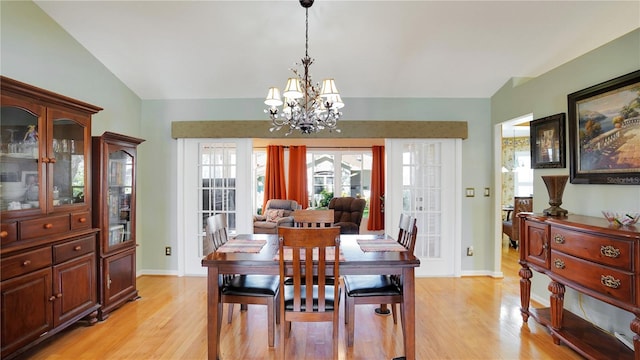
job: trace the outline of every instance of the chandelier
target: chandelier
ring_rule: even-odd
[[[300,0],[300,4],[305,8],[306,15],[305,28],[305,56],[297,66],[302,66],[303,70],[302,76],[297,68],[291,69],[295,76],[289,78],[283,92],[284,103],[281,99],[280,92],[277,87],[270,87],[264,103],[269,107],[263,111],[268,114],[272,122],[271,132],[284,128],[288,128],[287,136],[295,130],[299,130],[304,134],[309,134],[319,132],[325,128],[331,131],[341,132],[337,127],[337,122],[342,114],[339,110],[344,106],[337,89],[333,78],[323,80],[321,89],[318,83],[313,83],[308,69],[314,60],[308,56],[308,10],[315,0]]]

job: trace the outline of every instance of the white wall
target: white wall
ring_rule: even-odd
[[[567,113],[567,95],[574,92],[628,73],[640,69],[640,28],[616,40],[536,78],[517,85],[510,80],[491,99],[492,124],[496,124],[532,112],[535,119],[562,112]],[[601,209],[640,209],[640,187],[632,185],[576,185],[568,183],[565,188],[562,207],[572,213],[595,216],[600,216]],[[629,324],[633,316],[603,303],[584,296],[582,301],[588,317],[607,330],[629,333]],[[563,169],[543,169],[534,171],[534,212],[540,212],[548,206],[548,194],[541,179],[541,175],[569,175],[569,142],[567,137],[566,145],[567,167]],[[532,295],[547,300],[549,295],[547,287],[550,280],[546,277],[535,273],[532,282]],[[568,288],[565,297],[565,307],[581,317],[580,295]]]

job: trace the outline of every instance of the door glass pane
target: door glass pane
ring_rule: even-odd
[[[334,155],[325,153],[307,153],[307,160],[308,178],[310,181],[308,182],[309,200],[309,206],[317,208],[326,208],[334,193]]]
[[[403,211],[417,218],[417,224],[420,231],[416,243],[415,252],[417,256],[424,258],[440,258],[442,254],[441,243],[442,239],[440,226],[442,221],[442,206],[441,202],[442,192],[442,184],[441,143],[419,143],[417,144],[405,144],[403,150]]]
[[[73,120],[61,118],[53,121],[53,149],[55,157],[53,180],[54,197],[53,206],[60,206],[65,204],[84,203],[85,195],[85,185],[86,177],[84,143],[84,127]]]
[[[109,153],[108,174],[108,187],[109,231],[109,246],[132,240],[133,236],[131,229],[131,200],[133,185],[133,157],[125,151],[120,150]]]
[[[199,172],[199,182],[198,187],[200,208],[199,210],[200,228],[205,232],[206,220],[209,216],[222,213],[226,214],[227,219],[228,233],[236,233],[236,173],[237,169],[236,146],[234,143],[207,143],[205,144],[200,144],[199,152],[200,152],[198,168]]]
[[[21,108],[9,106],[2,106],[0,116],[0,210],[17,210],[40,207],[39,200],[39,172],[38,161],[40,140],[38,134],[38,115]]]

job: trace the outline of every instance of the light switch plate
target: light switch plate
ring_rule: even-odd
[[[475,196],[475,192],[474,188],[466,188],[466,197],[473,197]]]
[[[484,190],[484,195],[485,197],[489,197],[490,195],[490,189],[489,187],[485,187]]]

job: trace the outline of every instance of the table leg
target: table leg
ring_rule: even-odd
[[[404,329],[404,342],[405,354],[404,358],[407,360],[415,360],[415,276],[413,267],[404,267],[402,276],[403,286],[403,297],[404,317],[402,320],[402,325]]]
[[[216,360],[220,359],[219,350],[219,328],[221,321],[221,313],[218,306],[219,302],[219,272],[217,267],[209,266],[208,269],[208,279],[207,283],[208,288],[207,293],[207,324],[208,346],[208,360]]]

